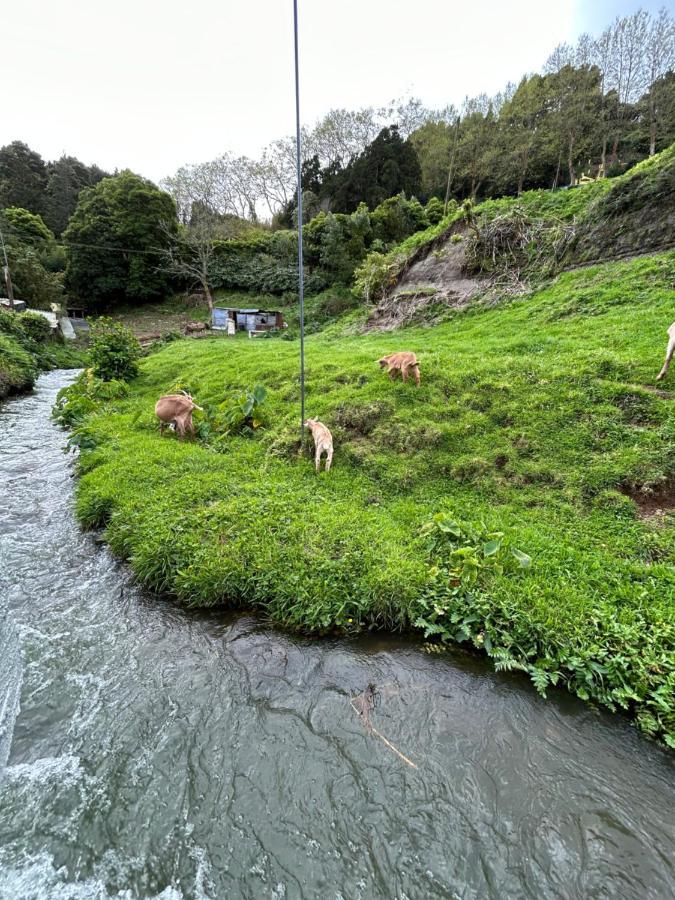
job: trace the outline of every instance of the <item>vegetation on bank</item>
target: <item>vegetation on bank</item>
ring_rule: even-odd
[[[371,251],[355,271],[354,290],[356,296],[369,302],[378,301],[393,287],[414,262],[440,248],[449,240],[463,241],[465,245],[465,265],[468,271],[492,277],[503,275],[538,281],[572,265],[675,247],[675,224],[672,213],[675,203],[675,144],[661,153],[639,164],[617,178],[589,182],[568,190],[559,191],[537,190],[524,192],[520,196],[489,199],[477,205],[466,203],[433,226],[416,232],[385,253]]]
[[[64,367],[77,367],[85,364],[87,357],[83,350],[69,345],[59,336],[52,336],[50,325],[42,315],[34,313],[17,313],[0,310],[0,398],[30,389],[33,385],[40,370]]]
[[[438,328],[348,337],[337,327],[307,339],[307,414],[320,418],[333,432],[336,451],[332,472],[316,476],[307,451],[298,453],[299,390],[297,345],[270,341],[179,340],[140,363],[140,374],[127,386],[85,377],[61,399],[57,415],[75,426],[72,439],[81,448],[77,514],[86,527],[104,526],[113,551],[126,558],[143,584],[190,606],[229,605],[259,608],[275,622],[314,633],[372,628],[411,628],[483,649],[499,668],[524,669],[541,691],[560,684],[584,699],[632,712],[643,731],[675,744],[675,529],[669,505],[675,479],[675,392],[653,390],[672,313],[675,252],[566,272],[546,287],[493,309],[471,308]],[[159,394],[188,389],[206,412],[194,414],[198,437],[191,443],[160,435],[152,408]],[[422,386],[389,382],[377,366],[379,356],[398,349],[415,350],[421,363]],[[232,430],[227,415],[258,384],[267,389],[253,426]]]

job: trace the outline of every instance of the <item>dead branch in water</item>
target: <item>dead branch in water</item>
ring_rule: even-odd
[[[414,769],[419,767],[407,757],[374,727],[370,718],[370,712],[375,706],[375,698],[376,694],[375,685],[369,684],[365,691],[361,694],[350,698],[350,704],[354,710],[363,722],[366,729],[378,738],[401,759],[408,765]]]

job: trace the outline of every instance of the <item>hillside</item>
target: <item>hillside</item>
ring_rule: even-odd
[[[438,322],[482,297],[486,303],[496,302],[508,292],[520,291],[559,271],[580,265],[670,249],[675,246],[675,145],[639,164],[620,177],[581,184],[575,188],[555,191],[527,191],[518,196],[486,201],[467,211],[460,208],[439,224],[410,238],[384,256],[375,253],[364,262],[358,280],[378,301],[369,318],[369,327],[388,330],[411,323]]]
[[[633,711],[645,732],[675,736],[675,529],[672,515],[675,451],[672,377],[657,391],[652,387],[665,350],[665,329],[673,318],[674,251],[565,273],[540,290],[505,300],[499,308],[471,307],[440,327],[346,337],[333,328],[307,340],[307,411],[331,427],[336,449],[333,471],[316,476],[308,454],[298,456],[298,344],[291,342],[208,339],[176,342],[146,360],[127,397],[101,404],[73,434],[81,450],[77,512],[85,527],[103,526],[114,551],[127,558],[141,582],[190,606],[228,605],[258,607],[276,623],[309,631],[421,627],[486,650],[498,667],[525,669],[541,690],[561,683],[580,696]],[[532,557],[531,569],[480,570],[476,586],[467,573],[441,584],[449,559],[420,529],[436,514],[445,511],[457,522],[467,544],[475,543],[469,524],[484,521],[488,531],[506,531],[505,542]],[[194,443],[160,436],[152,409],[157,396],[177,387],[187,387],[206,411]],[[267,388],[262,427],[249,436],[223,435],[221,403],[258,383]],[[422,385],[390,383],[377,366],[379,356],[398,349],[415,350],[421,362]]]

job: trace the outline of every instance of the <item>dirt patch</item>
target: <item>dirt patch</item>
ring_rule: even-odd
[[[675,480],[657,488],[651,488],[647,486],[638,486],[634,485],[624,486],[623,493],[630,497],[637,505],[639,518],[643,520],[650,520],[656,522],[662,522],[670,516],[675,515]]]
[[[444,311],[465,309],[469,304],[470,300],[487,287],[487,282],[467,275],[463,270],[465,259],[464,240],[457,241],[458,232],[444,236],[443,242],[432,242],[424,254],[418,253],[403,272],[396,284],[378,304],[368,319],[367,330],[389,331],[421,320],[428,314],[429,319],[442,318]]]

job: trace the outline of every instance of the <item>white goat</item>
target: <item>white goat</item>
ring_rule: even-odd
[[[668,329],[669,339],[666,352],[665,362],[657,378],[657,381],[663,380],[668,372],[669,366],[675,352],[675,322],[673,322]]]

